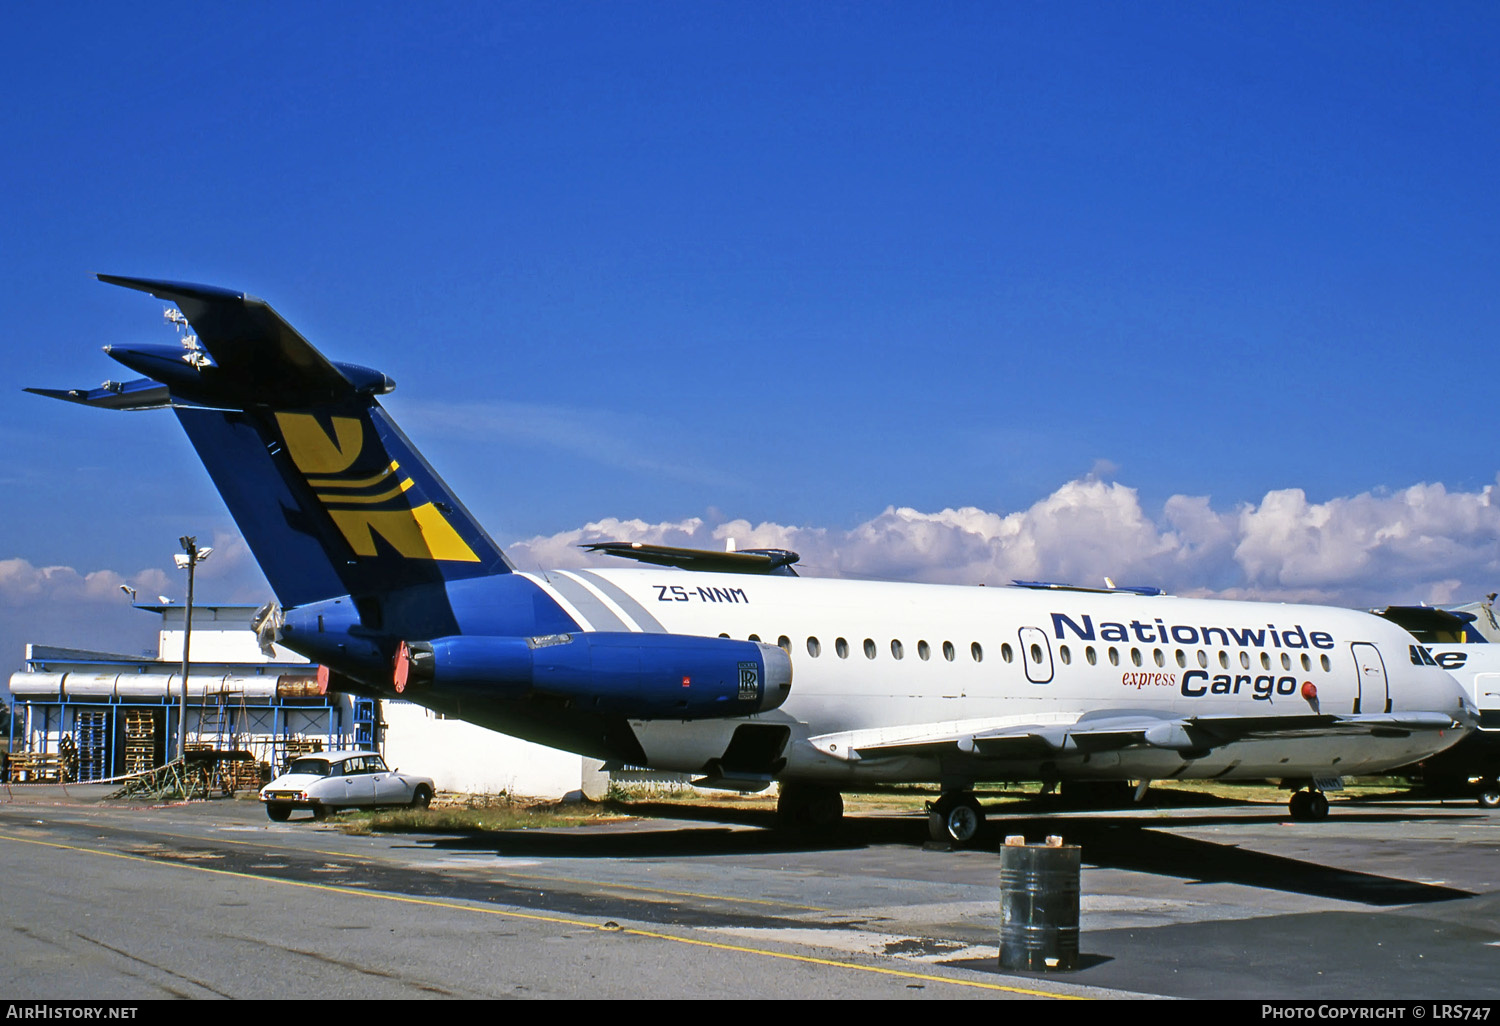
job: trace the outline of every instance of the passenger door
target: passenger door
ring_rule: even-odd
[[[1031,683],[1044,684],[1051,682],[1054,672],[1050,647],[1050,641],[1045,631],[1034,627],[1021,627],[1018,632],[1021,652],[1027,678]]]

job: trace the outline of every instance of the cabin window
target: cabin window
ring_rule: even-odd
[[[931,654],[929,644],[924,640],[919,640],[917,648],[919,658],[925,661],[929,659]]]
[[[1071,663],[1071,654],[1067,645],[1059,645],[1059,659],[1065,666]]]
[[[1222,649],[1219,653],[1219,661],[1221,668],[1228,669],[1230,666],[1230,660],[1227,652]]]
[[[1200,649],[1197,652],[1197,657],[1198,665],[1202,668],[1207,668],[1209,660],[1206,651]]]
[[[1331,663],[1329,657],[1325,654],[1320,655],[1320,662],[1322,669],[1326,672],[1331,670]]]
[[[1240,661],[1242,668],[1249,669],[1251,664],[1249,652],[1242,651],[1240,654]]]
[[[1155,664],[1159,667],[1163,667],[1165,664],[1165,657],[1163,651],[1159,649],[1153,649],[1153,657]]]
[[[1118,650],[1112,646],[1108,650],[1108,657],[1109,661],[1112,666],[1118,666],[1120,661]]]
[[[1092,666],[1097,664],[1097,659],[1096,652],[1093,646],[1087,646],[1085,650],[1085,658],[1088,664]]]
[[[1290,654],[1286,653],[1281,653],[1281,661],[1283,669],[1291,670],[1292,663]]]
[[[1175,651],[1175,658],[1177,665],[1181,668],[1185,668],[1187,664],[1187,660],[1185,652],[1180,649]]]
[[[760,643],[761,639],[758,634],[753,633],[748,636],[748,641]]]
[[[1029,648],[1032,662],[1038,666],[1042,665],[1043,659],[1043,653],[1040,645],[1033,643]]]
[[[777,643],[779,647],[789,655],[791,650],[791,642],[788,636],[780,636]]]
[[[1000,652],[1002,660],[1007,663],[1013,662],[1013,651],[1011,647],[1008,643],[1002,643]]]
[[[727,639],[731,636],[727,633],[721,632],[718,637]]]
[[[845,638],[840,637],[835,640],[835,650],[838,657],[844,659],[848,657],[849,651],[849,645]]]
[[[1137,648],[1132,648],[1130,651],[1131,660],[1134,666],[1140,667],[1143,662],[1141,651]]]
[[[902,643],[898,640],[892,640],[890,644],[891,653],[893,658],[899,660],[904,657],[904,649]]]
[[[1300,658],[1303,671],[1310,672],[1312,668],[1311,657],[1306,653],[1302,653]]]
[[[955,649],[951,641],[944,641],[942,647],[944,658],[948,661],[953,661],[955,657]]]
[[[873,640],[866,638],[863,643],[863,651],[867,658],[872,660],[876,658],[877,650],[877,646]]]
[[[813,657],[818,657],[821,652],[821,645],[819,641],[816,637],[808,637],[806,646],[809,655]]]
[[[1267,670],[1271,669],[1271,659],[1269,653],[1263,651],[1260,655],[1260,659],[1262,666],[1262,668]]]
[[[977,642],[971,643],[971,655],[975,663],[982,662],[983,656],[982,646]]]

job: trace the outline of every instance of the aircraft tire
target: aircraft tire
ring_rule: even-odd
[[[929,805],[929,835],[934,841],[951,843],[956,846],[966,845],[973,841],[984,824],[985,818],[983,810],[978,801],[972,794],[950,794]]]
[[[777,809],[778,825],[781,829],[808,834],[821,834],[833,831],[842,820],[844,809],[841,793],[834,788],[823,785],[794,782],[787,782],[780,785]]]
[[[1289,808],[1292,819],[1300,821],[1316,821],[1326,819],[1329,812],[1329,801],[1322,792],[1313,790],[1303,790],[1295,793],[1289,801]]]

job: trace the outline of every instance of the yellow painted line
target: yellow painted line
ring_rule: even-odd
[[[769,899],[749,899],[702,892],[679,891],[642,886],[566,877],[516,873],[507,873],[505,876],[523,880],[576,884],[609,890],[630,891],[674,897],[686,897],[730,903],[764,906],[810,912],[827,913],[833,911],[826,908],[801,905]]]
[[[818,913],[830,913],[831,909],[769,899],[749,899],[706,892],[684,891],[553,875],[518,873],[500,867],[491,871],[500,873],[504,878],[537,882],[581,885],[595,888],[663,895],[669,897],[682,897]],[[319,854],[348,861],[372,864],[395,865],[390,861],[349,853],[272,844],[260,841],[215,837],[216,842],[258,847],[270,851],[289,851],[302,854]],[[163,831],[159,836],[177,838],[188,842],[207,843],[203,837]],[[476,861],[475,868],[483,870],[489,868]]]
[[[509,918],[641,937],[722,951],[912,980],[1064,1000],[1086,1000],[1083,996],[1061,994],[1021,987],[952,978],[904,970],[862,965],[850,962],[691,938],[635,928],[622,928],[553,916],[362,890],[353,888],[276,878],[254,874],[161,860],[85,847],[0,834],[0,839],[63,850],[145,863],[160,867],[172,868],[357,897],[457,911],[472,912]]]

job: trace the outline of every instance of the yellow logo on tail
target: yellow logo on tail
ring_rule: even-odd
[[[375,535],[379,535],[403,557],[412,559],[478,562],[479,558],[431,501],[413,508],[404,495],[414,484],[411,478],[400,478],[398,462],[390,461],[378,469],[356,467],[365,444],[365,422],[353,417],[331,417],[334,434],[331,438],[313,415],[279,412],[275,416],[291,457],[356,555],[376,557]]]

